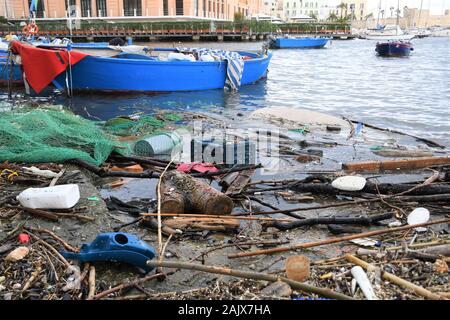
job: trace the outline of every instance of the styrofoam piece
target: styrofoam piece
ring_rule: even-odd
[[[418,224],[428,222],[430,218],[430,213],[428,209],[424,208],[416,208],[408,215],[407,219],[407,223],[410,225]],[[414,229],[418,232],[423,232],[427,230],[427,228],[422,227],[418,227]]]
[[[378,243],[378,241],[371,238],[360,238],[351,240],[350,241],[358,245],[369,247],[372,247],[377,245]]]
[[[357,176],[344,176],[336,179],[332,182],[332,186],[337,189],[345,191],[359,191],[363,189],[366,184],[366,178]]]

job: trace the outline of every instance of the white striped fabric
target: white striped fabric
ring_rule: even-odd
[[[220,61],[227,61],[227,75],[225,83],[225,87],[231,90],[238,90],[241,84],[242,75],[244,70],[244,62],[243,58],[239,53],[231,51],[220,50],[216,50],[205,48],[177,48],[177,52],[190,52],[197,53],[199,58],[203,55],[207,55],[212,56],[215,60]]]

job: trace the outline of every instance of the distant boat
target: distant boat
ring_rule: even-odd
[[[381,56],[388,57],[402,57],[409,56],[414,49],[411,43],[410,42],[396,41],[387,41],[389,42],[377,43],[375,51]]]
[[[270,48],[276,48],[280,49],[285,48],[294,48],[313,49],[317,49],[322,48],[332,39],[327,37],[300,37],[296,38],[282,37],[283,38],[277,37],[270,42]]]
[[[423,38],[431,36],[431,34],[432,34],[430,30],[423,28],[411,28],[413,29],[409,29],[409,34],[411,34],[415,35],[416,38]]]
[[[23,67],[28,81],[35,80],[35,87],[30,81],[30,86],[38,92],[51,83],[60,89],[67,89],[68,82],[71,90],[101,92],[157,92],[190,91],[217,89],[223,89],[227,80],[235,81],[237,70],[235,66],[235,61],[229,62],[225,60],[218,61],[172,60],[163,60],[148,55],[121,53],[113,57],[105,57],[90,55],[74,50],[70,54],[65,50],[46,49],[38,48],[17,42],[13,44],[14,50],[21,55]],[[241,78],[238,84],[243,85],[252,84],[266,76],[272,53],[268,51],[263,53],[238,52],[242,60]],[[41,61],[46,61],[47,65],[42,65]],[[70,70],[67,63],[71,64]],[[169,50],[178,51],[173,48]]]
[[[388,25],[381,29],[371,30],[370,30],[364,35],[362,37],[368,40],[374,40],[383,41],[392,40],[405,41],[413,39],[416,36],[413,34],[405,34],[401,28],[397,25]]]

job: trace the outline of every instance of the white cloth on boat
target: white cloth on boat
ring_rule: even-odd
[[[0,41],[0,50],[5,51],[9,50],[8,49],[8,45],[9,47],[8,43],[7,43]]]
[[[149,51],[151,51],[149,47],[148,46],[132,45],[128,45],[126,46],[107,46],[111,49],[116,51],[120,51],[126,53],[131,54],[148,55]]]
[[[196,58],[191,54],[184,54],[176,52],[170,52],[168,55],[168,60],[171,61],[175,60],[182,61],[196,61]]]
[[[205,48],[177,48],[177,51],[182,52],[192,52],[197,54],[200,61],[204,61],[202,60],[202,56],[207,55],[211,57],[217,61],[227,61],[227,74],[225,83],[225,87],[229,88],[231,90],[238,90],[241,84],[241,81],[244,69],[244,61],[242,56],[238,52],[222,50],[216,50]]]
[[[216,61],[212,55],[206,54],[202,54],[204,55],[200,55],[199,58],[200,61],[209,62],[211,62]]]

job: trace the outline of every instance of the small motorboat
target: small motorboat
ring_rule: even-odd
[[[413,39],[417,35],[413,34],[407,34],[397,25],[388,25],[381,29],[371,30],[362,36],[368,40],[374,40],[383,41],[392,40],[401,41],[405,41]]]
[[[279,37],[271,39],[270,46],[272,48],[282,49],[283,48],[291,48],[312,49],[317,49],[325,47],[331,38],[325,37],[297,37],[293,38],[289,37]]]
[[[192,91],[229,88],[237,90],[239,86],[255,83],[266,76],[272,53],[266,50],[257,53],[249,52],[233,52],[220,50],[179,48],[162,49],[162,53],[168,53],[169,57],[162,59],[156,48],[147,52],[143,46],[142,53],[121,52],[114,56],[107,57],[88,54],[75,50],[38,48],[15,40],[11,45],[12,52],[16,55],[20,55],[23,71],[30,86],[37,94],[52,83],[56,88],[80,91],[107,92],[159,92]],[[171,54],[176,58],[170,59]]]
[[[375,51],[377,52],[379,56],[388,57],[402,57],[409,56],[414,49],[412,44],[411,42],[395,41],[389,41],[387,42],[378,43],[377,42]]]

